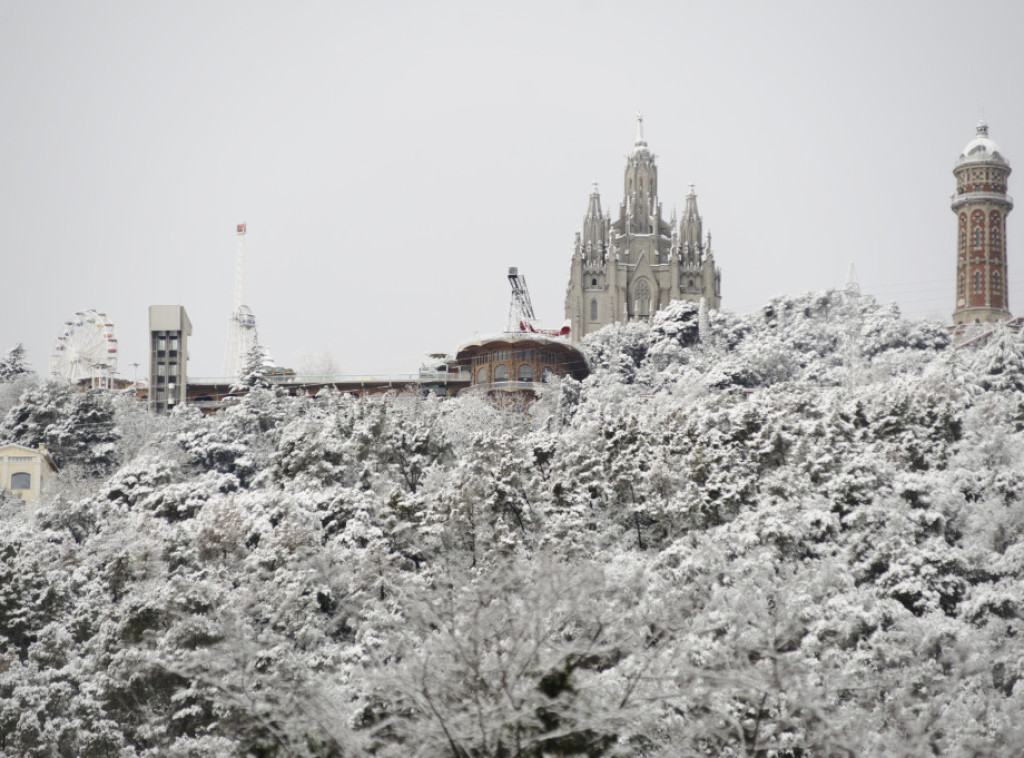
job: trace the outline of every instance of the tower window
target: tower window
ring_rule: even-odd
[[[998,252],[1001,248],[1001,216],[996,210],[990,214],[989,227],[990,225],[990,240],[993,251]]]
[[[598,318],[598,305],[596,299],[592,299],[590,305],[590,320],[595,322]]]
[[[596,278],[592,278],[592,286],[597,286],[597,280]]]
[[[972,242],[975,247],[980,247],[982,244],[982,238],[983,232],[981,226],[976,226],[973,231],[973,238]]]
[[[982,277],[980,272],[974,272],[974,292],[979,294],[982,290]]]
[[[994,271],[992,274],[992,292],[996,294],[1000,293],[1001,290],[1000,285],[1000,276],[998,271]]]
[[[965,278],[963,273],[960,273],[958,281],[958,295],[962,297],[965,293]]]

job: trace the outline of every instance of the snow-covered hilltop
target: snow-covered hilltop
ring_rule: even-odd
[[[830,291],[775,301],[745,317],[676,302],[647,323],[609,327],[587,338],[592,374],[583,383],[568,379],[528,408],[496,408],[477,396],[444,401],[414,396],[292,398],[257,385],[237,405],[213,417],[186,408],[166,417],[147,415],[124,398],[31,385],[18,397],[0,384],[5,411],[0,440],[47,446],[61,467],[58,487],[33,510],[6,501],[0,538],[0,752],[7,755],[160,756],[714,756],[803,757],[1020,756],[1024,750],[1024,339],[998,327],[987,344],[954,351],[941,324],[908,321],[870,298]]]

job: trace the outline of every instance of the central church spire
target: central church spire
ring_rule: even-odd
[[[626,222],[627,231],[636,234],[647,234],[655,232],[657,205],[657,170],[654,160],[654,156],[649,150],[643,134],[643,116],[637,113],[637,136],[633,150],[628,157],[624,180],[624,192],[625,202],[620,214]]]

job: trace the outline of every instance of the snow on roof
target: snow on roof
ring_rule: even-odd
[[[988,136],[988,126],[984,121],[980,121],[977,126],[976,137],[967,144],[957,160],[958,165],[969,162],[997,161],[1009,165],[1000,153],[997,143]]]

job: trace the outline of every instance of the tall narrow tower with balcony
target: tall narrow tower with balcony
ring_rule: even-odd
[[[978,123],[976,137],[969,142],[958,158],[953,171],[958,187],[950,205],[958,220],[956,287],[956,304],[953,314],[954,326],[1008,321],[1011,317],[1008,307],[1008,280],[1006,246],[1006,217],[1013,207],[1013,200],[1007,193],[1007,181],[1011,171],[1009,163],[1000,153],[997,144],[988,136],[988,125],[984,121]]]

